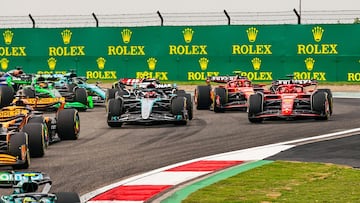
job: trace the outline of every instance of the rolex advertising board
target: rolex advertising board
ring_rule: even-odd
[[[243,76],[255,81],[271,81],[292,73],[297,79],[316,79],[320,81],[346,81],[351,82],[360,81],[360,44],[356,37],[360,35],[360,26],[356,24],[328,24],[324,25],[254,25],[210,26],[160,26],[138,27],[72,28],[26,28],[0,29],[3,38],[0,42],[0,61],[1,71],[6,71],[21,66],[25,72],[34,73],[64,73],[71,69],[76,70],[78,74],[94,80],[114,80],[125,77],[138,78],[146,77],[174,81],[204,81],[208,76],[231,75],[235,71],[240,71]]]

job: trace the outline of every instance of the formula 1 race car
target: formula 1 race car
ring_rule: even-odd
[[[50,117],[44,116],[41,112],[37,112],[30,106],[25,104],[20,97],[17,97],[15,102],[11,105],[4,107],[0,109],[0,165],[12,166],[14,168],[28,168],[30,161],[30,157],[40,157],[44,156],[47,145],[62,140],[74,140],[78,138],[80,127],[80,122],[77,110],[73,109],[59,109],[55,117]],[[0,89],[7,88],[12,88],[7,86],[1,86]]]
[[[86,89],[77,87],[61,92],[54,87],[54,81],[48,78],[47,79],[42,76],[37,76],[33,80],[33,84],[21,87],[18,91],[18,94],[22,94],[24,97],[24,102],[32,107],[36,110],[54,110],[58,109],[62,105],[66,108],[74,108],[80,111],[84,111],[90,108],[93,108],[92,97],[87,95]]]
[[[103,104],[105,103],[106,95],[106,90],[102,88],[98,85],[100,83],[92,84],[88,83],[86,77],[82,77],[77,75],[75,71],[72,70],[70,71],[64,75],[58,74],[53,75],[51,76],[57,78],[57,79],[54,83],[55,88],[59,90],[59,92],[65,96],[64,93],[69,92],[75,88],[76,87],[84,88],[87,92],[87,96],[91,96],[93,104]]]
[[[13,188],[12,194],[4,195],[6,194],[0,195],[0,203],[80,203],[80,198],[78,194],[73,192],[66,192],[50,193],[52,182],[50,178],[47,174],[39,172],[32,172],[4,171],[0,173],[0,188]]]
[[[139,86],[132,88],[134,89],[118,88],[112,88],[115,92],[113,97],[109,93],[110,99],[108,100],[107,111],[107,122],[110,127],[120,127],[124,123],[132,124],[141,123],[172,123],[181,125],[185,125],[187,121],[192,119],[193,115],[193,111],[191,95],[183,90],[179,90],[169,84],[159,84],[155,85],[153,80],[142,80],[143,83],[136,84]],[[142,86],[145,82],[148,83],[146,87]]]
[[[244,77],[237,75],[235,76],[219,76],[209,77],[206,82],[209,84],[205,85],[201,85],[196,87],[194,94],[194,99],[196,107],[199,110],[205,109],[212,110],[217,113],[218,112],[223,112],[226,110],[246,110],[247,106],[247,101],[250,95],[251,95],[258,91],[263,91],[263,85],[254,85],[250,80]],[[217,87],[212,88],[209,82],[224,83],[226,85],[220,85]]]
[[[317,89],[318,84],[316,80],[296,80],[292,79],[286,80],[277,80],[273,82],[269,91],[259,92],[250,96],[248,110],[248,120],[252,123],[260,123],[266,119],[270,120],[271,119],[306,119],[327,120],[332,115],[333,109],[333,101],[331,89]]]

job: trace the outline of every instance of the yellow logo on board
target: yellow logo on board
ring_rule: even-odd
[[[255,42],[257,37],[258,31],[255,27],[251,27],[246,30],[249,42]]]
[[[7,58],[2,58],[0,61],[1,69],[5,71],[8,67],[9,61]]]
[[[209,59],[208,59],[204,57],[203,57],[199,59],[199,64],[202,71],[205,71],[207,68],[208,67]]]
[[[254,70],[260,70],[261,63],[261,59],[257,57],[256,57],[251,60]]]
[[[324,30],[324,29],[319,26],[317,26],[312,29],[313,37],[316,42],[320,42],[321,41]]]
[[[5,31],[4,31],[3,35],[4,39],[4,43],[7,45],[9,45],[13,42],[12,41],[14,34],[11,30],[7,30]]]
[[[312,71],[314,66],[315,60],[313,58],[309,57],[304,60],[306,67],[308,71]]]
[[[123,29],[121,33],[122,39],[125,44],[129,43],[131,39],[132,33],[133,32],[129,29]]]
[[[194,32],[191,28],[186,28],[182,31],[184,38],[184,39],[186,43],[189,43],[193,40],[192,39]]]
[[[151,57],[147,59],[147,62],[149,70],[153,71],[153,69],[154,71],[156,66],[157,60],[153,57]]]
[[[50,70],[54,70],[56,66],[57,61],[54,57],[50,57],[47,61],[48,62],[48,66]]]
[[[105,64],[106,62],[105,58],[101,57],[100,57],[96,60],[98,68],[101,70],[105,68]]]
[[[66,29],[61,32],[62,39],[64,44],[69,44],[71,40],[72,34],[72,32],[68,29]]]

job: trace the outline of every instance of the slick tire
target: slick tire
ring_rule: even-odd
[[[313,111],[315,111],[322,115],[322,116],[315,118],[318,120],[328,120],[329,116],[330,116],[330,112],[327,112],[326,99],[327,101],[327,93],[322,91],[316,91],[312,96],[312,107]]]
[[[78,102],[85,105],[86,107],[87,103],[87,92],[85,88],[76,88],[74,92],[75,95],[74,100],[76,102]]]
[[[218,87],[214,89],[215,96],[213,101],[214,111],[215,113],[224,112],[224,109],[222,108],[217,106],[216,103],[216,97],[218,96],[220,99],[220,106],[222,106],[226,104],[227,100],[227,96],[226,89],[224,88],[220,88]]]
[[[14,91],[12,87],[8,86],[0,86],[0,108],[2,108],[6,106],[9,106],[13,100],[14,98]]]
[[[13,156],[19,157],[19,159],[22,155],[21,148],[21,146],[28,146],[27,140],[28,135],[24,132],[18,132],[12,135],[11,135],[9,143],[10,147],[9,148],[9,153]],[[29,152],[26,153],[26,158],[25,163],[20,165],[15,165],[11,167],[16,170],[19,169],[28,169],[30,164],[30,159]]]
[[[192,98],[191,94],[187,93],[184,90],[182,93],[182,90],[177,90],[181,92],[179,92],[175,93],[179,96],[182,96],[186,98],[186,108],[188,112],[188,119],[191,120],[193,119],[193,105]]]
[[[197,86],[197,87],[194,94],[195,98],[194,98],[196,102],[195,102],[197,110],[202,110],[206,109],[209,110],[212,101],[210,96],[211,86],[205,85],[203,86]]]
[[[57,199],[56,203],[80,203],[80,198],[78,194],[73,192],[58,192],[60,193],[55,193],[55,195],[57,198]]]
[[[115,99],[113,98],[108,101],[107,116],[107,123],[109,127],[121,127],[122,125],[122,123],[120,122],[111,122],[112,117],[114,117],[121,116],[121,115],[123,111],[123,104],[121,99]]]
[[[63,140],[77,140],[80,132],[80,120],[78,111],[75,109],[62,109],[64,110],[60,110],[57,114],[56,121],[57,121],[56,126],[57,133],[60,139]]]
[[[36,96],[35,90],[30,88],[24,88],[23,91],[24,96],[28,98],[35,98]]]
[[[22,129],[22,133],[23,132],[27,133],[28,137],[28,143],[30,154],[30,156],[35,158],[39,157],[43,157],[45,154],[46,147],[46,143],[45,139],[47,131],[44,124],[43,123],[39,123],[33,122],[35,123],[29,123],[25,125]]]
[[[264,120],[261,118],[255,118],[255,116],[259,113],[263,111],[263,95],[258,93],[250,95],[249,99],[248,114],[248,120],[252,123],[260,123]]]
[[[185,97],[183,97],[179,96],[181,97],[176,97],[172,99],[171,104],[171,113],[174,115],[179,115],[183,116],[183,112],[185,108],[186,103],[187,102],[183,100],[186,100]],[[176,125],[186,125],[187,121],[187,120],[183,119],[185,120],[180,120],[175,122]]]
[[[329,103],[330,116],[331,114],[332,116],[333,110],[333,98],[332,91],[329,89],[319,89],[316,91],[321,92],[326,92],[327,94],[327,99]]]

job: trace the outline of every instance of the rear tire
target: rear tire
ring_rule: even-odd
[[[80,130],[80,120],[78,112],[76,109],[62,109],[64,110],[60,110],[57,114],[57,124],[56,122],[57,131],[58,135],[61,140],[74,140],[78,139],[79,134]]]
[[[14,89],[12,87],[8,86],[0,86],[0,108],[2,108],[6,106],[9,106],[13,100],[14,98]]]
[[[202,110],[205,109],[209,110],[210,106],[212,101],[210,96],[211,86],[205,85],[207,86],[203,85],[205,86],[197,86],[197,88],[195,90],[195,101],[196,107],[198,110]]]
[[[260,123],[264,120],[261,118],[256,118],[255,116],[263,111],[263,95],[258,93],[250,95],[249,99],[248,114],[248,120],[252,123]]]

